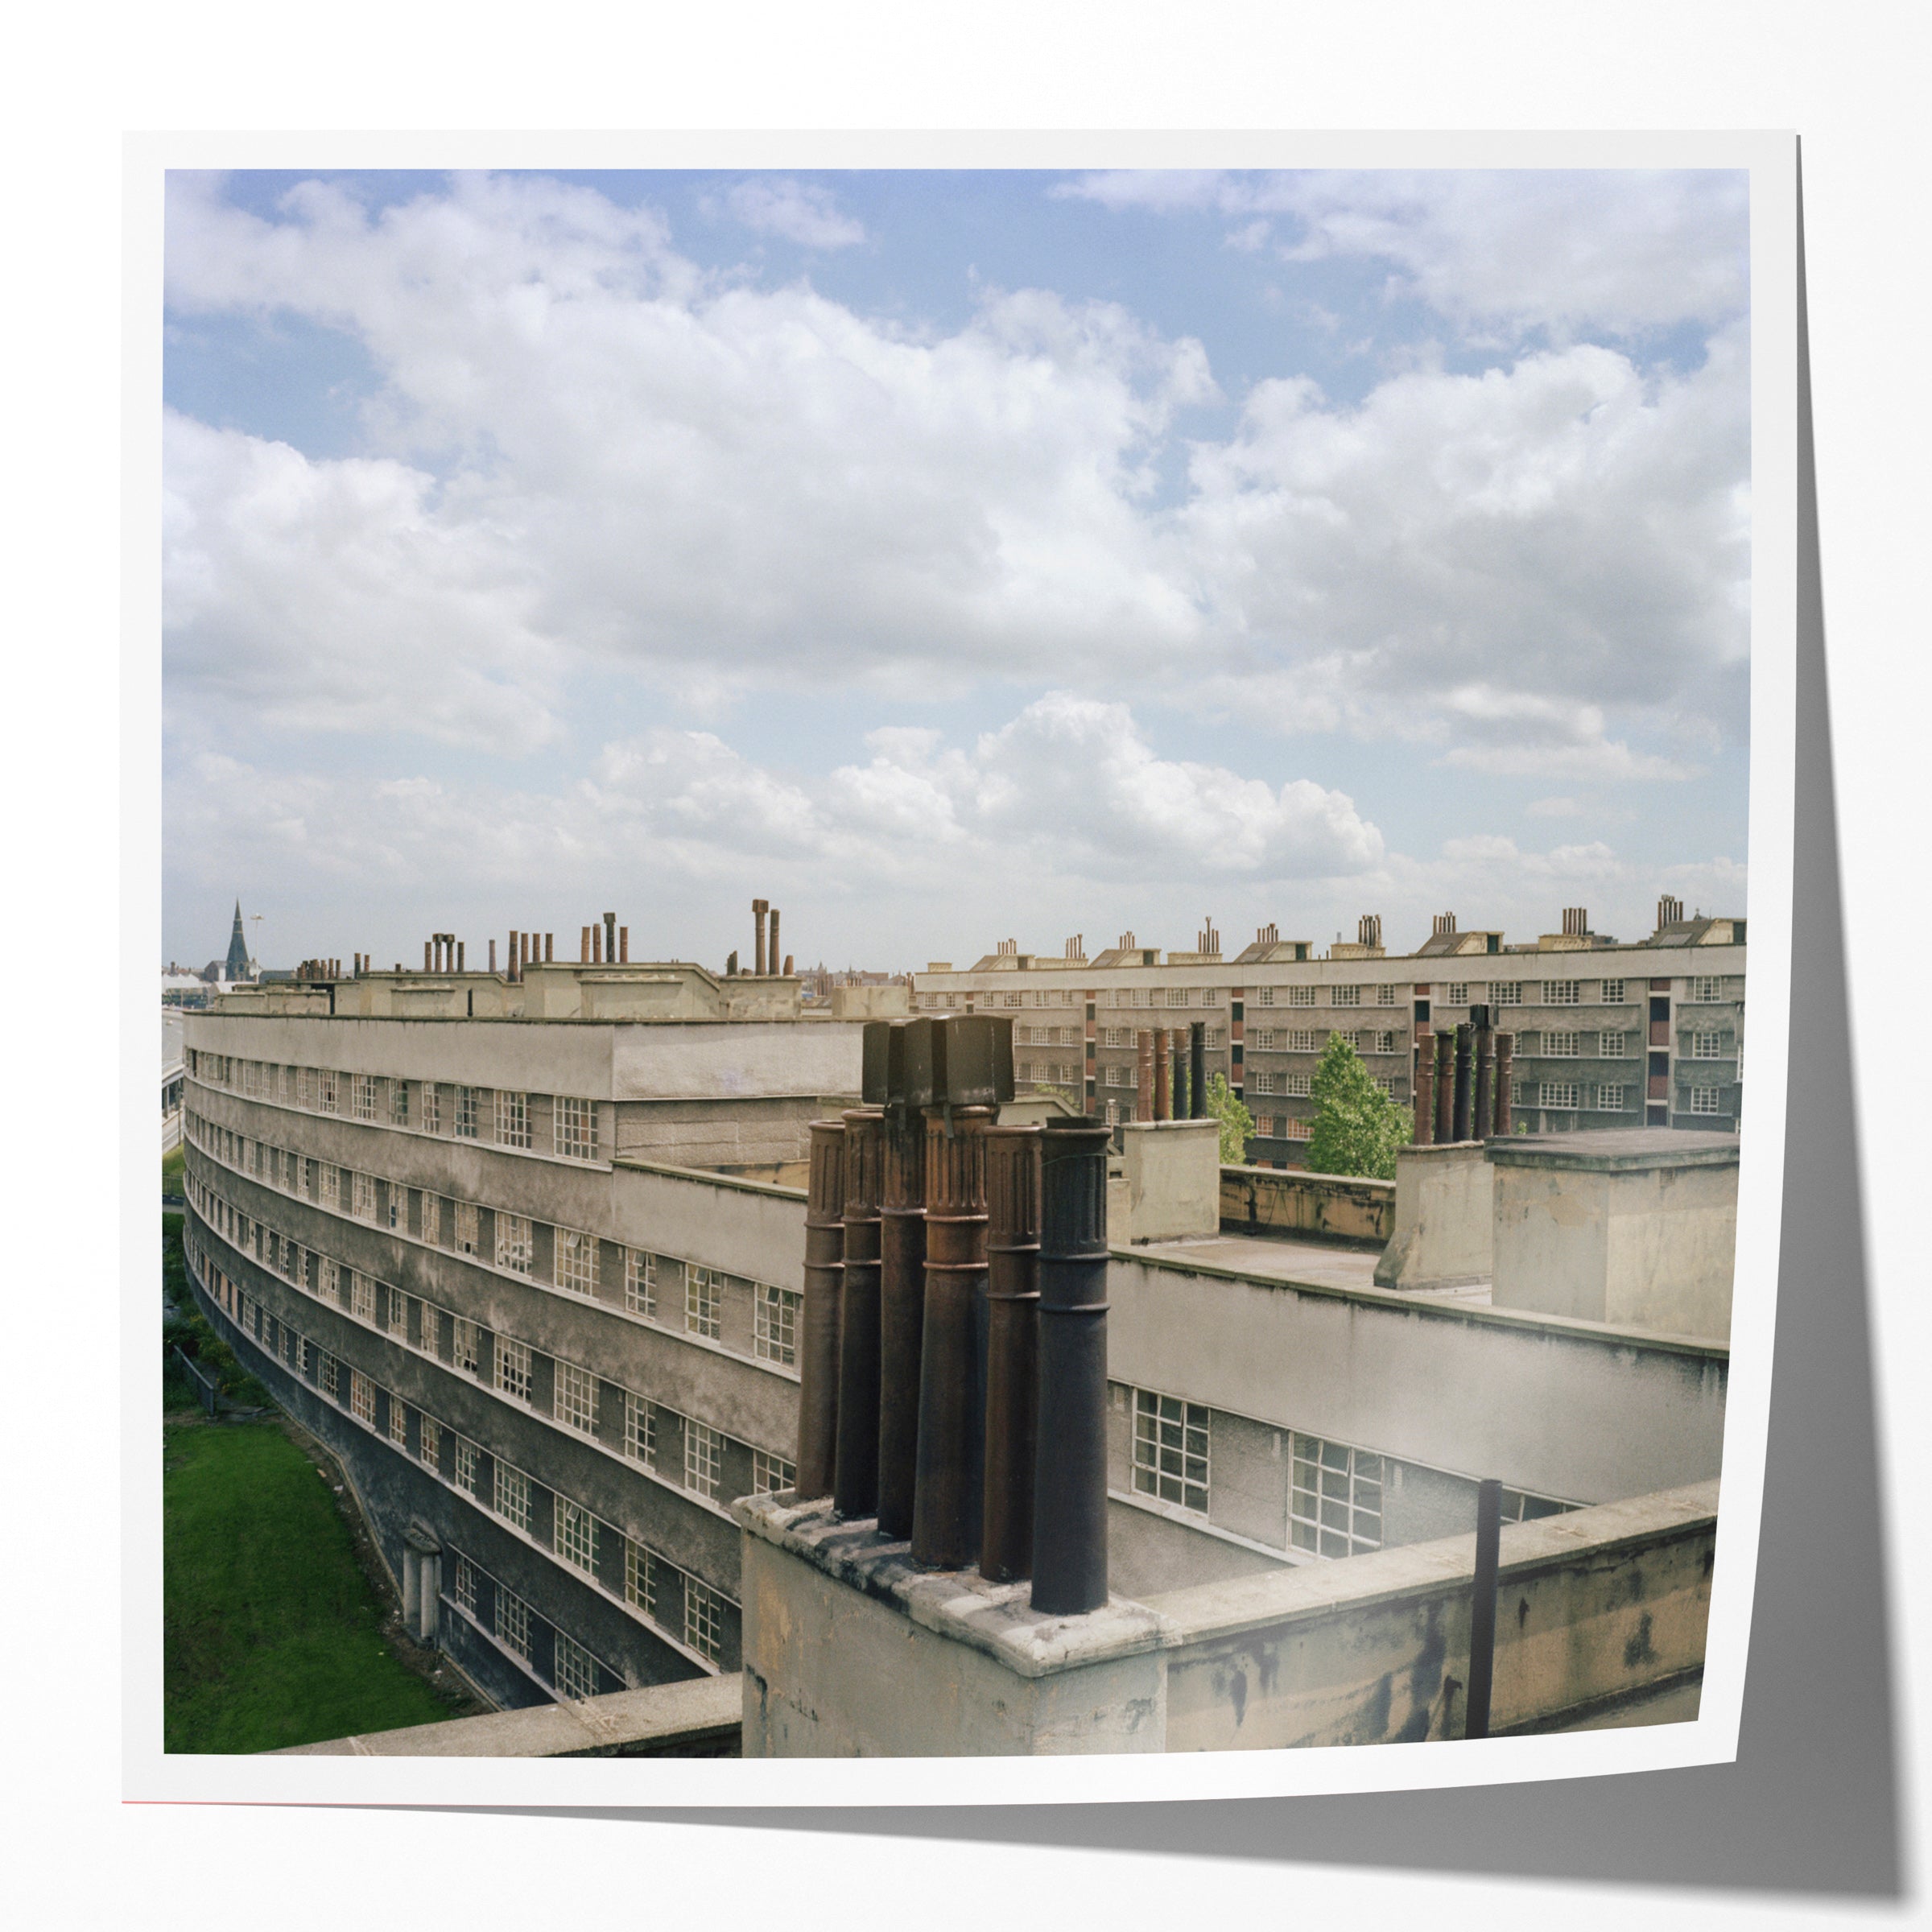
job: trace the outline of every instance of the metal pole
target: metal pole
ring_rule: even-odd
[[[1493,1133],[1498,1137],[1513,1134],[1513,1034],[1500,1031],[1496,1037],[1496,1067]]]
[[[844,1145],[844,1251],[840,1334],[840,1377],[833,1496],[836,1514],[848,1519],[873,1517],[877,1507],[879,1397],[879,1270],[883,1139],[883,1116],[874,1108],[846,1111]]]
[[[1471,1646],[1465,1736],[1473,1739],[1488,1736],[1493,1671],[1501,1517],[1501,1485],[1498,1480],[1484,1478],[1478,1487],[1475,1563],[1471,1616]]]
[[[1472,1075],[1472,1029],[1467,1022],[1459,1023],[1455,1030],[1452,1138],[1459,1143],[1472,1138],[1473,1087]]]
[[[987,1298],[989,1329],[980,1571],[990,1581],[1009,1582],[1027,1577],[1032,1567],[1034,1492],[1038,1416],[1037,1356],[1042,1129],[1036,1125],[991,1127],[987,1136],[989,1224]]]
[[[1103,1606],[1108,1597],[1106,1456],[1106,1180],[1108,1131],[1103,1122],[1081,1119],[1047,1122],[1042,1136],[1042,1220],[1038,1353],[1039,1414],[1036,1467],[1032,1607],[1048,1615],[1079,1615]]]
[[[810,1124],[808,1183],[799,1365],[801,1376],[796,1461],[796,1492],[802,1500],[831,1495],[834,1484],[840,1371],[840,1323],[844,1251],[844,1122],[822,1119]]]
[[[880,1302],[881,1344],[877,1516],[880,1534],[895,1540],[909,1538],[912,1531],[915,1496],[925,1296],[925,1122],[919,1113],[889,1104],[886,1116]]]
[[[926,1113],[926,1286],[911,1556],[915,1563],[938,1568],[966,1568],[978,1555],[984,1455],[985,1393],[981,1342],[987,1261],[986,1135],[996,1110],[987,1106]]]
[[[1445,1143],[1453,1140],[1454,1040],[1451,1031],[1445,1028],[1434,1034],[1435,1142]]]
[[[1191,1023],[1190,1029],[1189,1118],[1207,1118],[1205,1040],[1206,1032],[1205,1022]]]

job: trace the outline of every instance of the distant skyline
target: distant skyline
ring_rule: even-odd
[[[1708,913],[1744,912],[1750,542],[1747,178],[1742,171],[175,175],[167,217],[164,461],[164,955],[198,965],[224,949],[237,892],[263,965],[360,950],[409,964],[433,929],[460,933],[476,964],[510,926],[551,930],[572,957],[580,925],[616,906],[638,956],[749,957],[749,898],[774,900],[799,960],[894,969],[976,957],[1002,938],[1054,955],[1070,933],[1184,949],[1210,914],[1232,953],[1264,922],[1324,944],[1378,912],[1392,952],[1419,944],[1436,910],[1528,939],[1582,903],[1598,929],[1642,938],[1662,891]]]

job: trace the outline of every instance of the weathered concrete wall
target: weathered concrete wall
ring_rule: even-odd
[[[1366,1243],[1386,1243],[1394,1228],[1394,1183],[1240,1166],[1226,1166],[1220,1168],[1219,1212],[1221,1226],[1232,1232],[1303,1235]]]
[[[745,1757],[1060,1755],[1159,1750],[1163,1731],[1155,1620],[1135,1604],[1116,1604],[1086,1619],[1041,1618],[1026,1606],[1026,1585],[991,1586],[972,1573],[914,1571],[902,1544],[884,1545],[869,1526],[831,1524],[828,1503],[791,1511],[761,1498],[737,1506],[744,1536]]]
[[[1627,1170],[1527,1166],[1513,1161],[1496,1166],[1493,1305],[1719,1340],[1728,1335],[1735,1262],[1737,1166],[1728,1165],[1653,1166]]]
[[[1122,1245],[1216,1235],[1219,1228],[1219,1127],[1213,1120],[1127,1123],[1122,1129],[1122,1173],[1118,1189],[1109,1187],[1108,1240]]]
[[[738,1754],[743,1704],[742,1678],[736,1673],[617,1692],[575,1702],[564,1702],[287,1748],[268,1755],[471,1757],[732,1757]]]
[[[1273,1557],[1204,1533],[1195,1523],[1170,1517],[1123,1492],[1110,1494],[1108,1516],[1109,1584],[1117,1594],[1142,1601],[1154,1596],[1199,1584],[1258,1575],[1283,1567],[1286,1556]]]
[[[1165,1596],[1148,1604],[1167,1621],[1166,1749],[1261,1748],[1410,1741],[1460,1736],[1466,1722],[1473,1535]],[[1502,1532],[1492,1731],[1541,1729],[1563,1715],[1629,1697],[1702,1668],[1715,1548],[1717,1485],[1713,1483],[1505,1528]]]
[[[1337,1562],[1288,1567],[1129,1603],[1117,1597],[1091,1616],[1043,1620],[1025,1605],[1026,1586],[992,1587],[972,1574],[918,1572],[867,1524],[835,1524],[827,1503],[795,1507],[759,1497],[737,1506],[745,1542],[745,1756],[1054,1754],[1079,1752],[1299,1748],[1460,1738],[1466,1725],[1474,1535]],[[1491,1728],[1498,1732],[1569,1728],[1671,1684],[1694,1681],[1703,1662],[1719,1493],[1714,1482],[1505,1528],[1502,1538]]]
[[[1259,1279],[1199,1262],[1115,1252],[1108,1261],[1109,1376],[1115,1380],[1470,1477],[1494,1476],[1510,1487],[1575,1502],[1593,1503],[1715,1477],[1720,1466],[1728,1355],[1718,1344],[1634,1334],[1572,1321],[1360,1290]]]
[[[1490,1278],[1493,1261],[1494,1172],[1480,1141],[1404,1146],[1397,1151],[1393,1232],[1374,1273],[1376,1286],[1402,1291],[1463,1286]]]
[[[908,1017],[910,1012],[910,987],[903,984],[894,985],[840,985],[832,988],[829,1017],[840,1021],[859,1021]]]

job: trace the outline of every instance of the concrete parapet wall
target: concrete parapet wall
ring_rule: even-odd
[[[1166,1749],[1269,1748],[1423,1740],[1462,1736],[1466,1715],[1474,1535],[1196,1588],[1150,1600],[1166,1625]],[[1715,1547],[1718,1484],[1712,1482],[1504,1528],[1501,1540],[1492,1731],[1549,1729],[1580,1712],[1616,1704],[1699,1670],[1703,1665]]]
[[[1219,1125],[1212,1118],[1129,1123],[1122,1128],[1123,1154],[1120,1184],[1108,1191],[1108,1240],[1113,1245],[1123,1245],[1215,1235],[1219,1230]]]
[[[1373,1275],[1377,1287],[1412,1291],[1466,1286],[1490,1278],[1493,1257],[1494,1170],[1486,1157],[1484,1142],[1472,1141],[1405,1146],[1397,1151],[1393,1234]]]
[[[1219,1224],[1228,1232],[1302,1235],[1365,1243],[1386,1244],[1395,1227],[1395,1183],[1380,1180],[1241,1166],[1223,1166],[1220,1170]]]
[[[288,1748],[267,1755],[471,1757],[724,1757],[738,1755],[743,1695],[741,1677],[733,1673],[632,1690],[575,1702],[564,1702]]]

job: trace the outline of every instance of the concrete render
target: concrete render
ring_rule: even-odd
[[[1409,1291],[1428,1291],[1470,1286],[1490,1279],[1493,1260],[1494,1172],[1481,1141],[1403,1146],[1397,1154],[1393,1230],[1387,1248],[1374,1269],[1374,1283],[1378,1287]]]
[[[1118,1596],[1084,1618],[1042,1619],[1026,1604],[1026,1585],[990,1586],[972,1572],[922,1572],[869,1521],[840,1523],[827,1502],[748,1497],[733,1510],[745,1533],[745,1756],[1044,1755],[1118,1751],[1304,1748],[1460,1737],[1466,1717],[1473,1535],[1197,1587],[1137,1603]],[[1714,1482],[1505,1528],[1502,1538],[1492,1728],[1500,1731],[1566,1728],[1595,1713],[1660,1722],[1680,1715],[1703,1660],[1719,1494]]]
[[[1245,1166],[1224,1166],[1220,1170],[1220,1220],[1224,1229],[1264,1238],[1323,1237],[1330,1241],[1382,1245],[1389,1240],[1394,1224],[1394,1184],[1383,1180]]]
[[[1735,1265],[1738,1144],[1735,1136],[1655,1131],[1563,1135],[1493,1144],[1488,1154],[1496,1174],[1493,1304],[1654,1331],[1723,1339],[1728,1335]]]
[[[1109,1244],[1123,1246],[1216,1234],[1220,1223],[1219,1124],[1204,1118],[1129,1123],[1121,1129],[1123,1147],[1120,1179],[1109,1181],[1108,1211]]]

